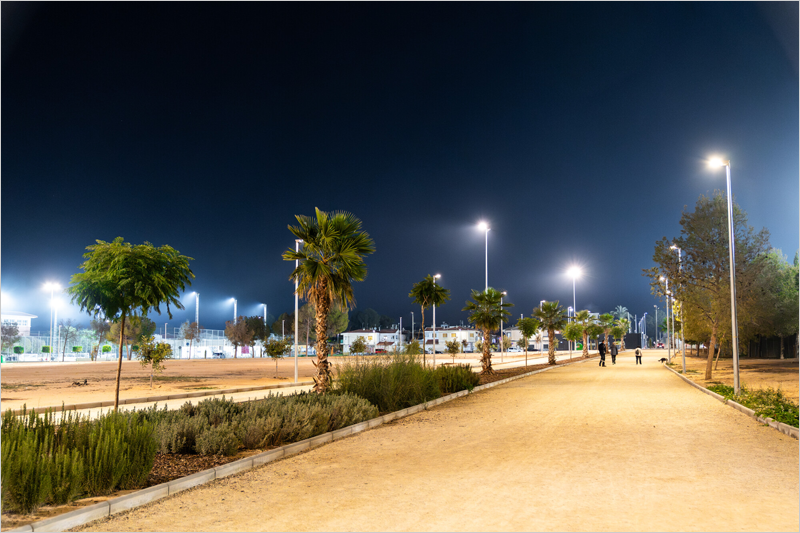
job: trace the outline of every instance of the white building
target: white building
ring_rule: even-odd
[[[529,345],[529,350],[542,350],[540,351],[548,350],[549,344],[549,338],[546,330],[539,329],[535,335],[528,339]],[[504,329],[503,333],[505,337],[511,340],[514,344],[514,346],[518,346],[518,342],[523,338],[518,327],[513,326]],[[556,334],[560,334],[560,331],[556,331]]]
[[[444,353],[446,350],[446,343],[456,339],[463,346],[464,340],[467,343],[465,348],[462,348],[464,352],[471,352],[475,351],[475,342],[482,339],[482,332],[476,329],[459,326],[446,326],[444,323],[442,328],[436,328],[435,337],[432,326],[425,329],[425,344],[426,352],[432,352],[432,346],[435,346],[436,353]]]
[[[38,318],[38,316],[26,313],[18,312],[11,312],[5,313],[5,312],[0,315],[0,320],[4,324],[16,324],[18,328],[20,336],[30,336],[31,320],[34,318]]]
[[[409,341],[410,336],[408,332],[397,329],[361,329],[341,333],[343,354],[350,354],[350,345],[359,337],[363,337],[367,347],[366,353],[389,353],[395,348],[399,349]]]

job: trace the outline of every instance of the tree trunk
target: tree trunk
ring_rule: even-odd
[[[153,373],[152,366],[151,366],[150,383],[150,387],[152,390],[153,386]]]
[[[125,321],[125,313],[123,312],[121,317],[120,338],[119,348],[118,367],[116,377],[115,394],[114,411],[117,412],[118,410],[121,369],[123,358],[123,340]]]
[[[235,350],[234,354],[234,358],[237,359],[238,349],[238,344],[234,344]]]
[[[548,329],[549,346],[548,349],[548,364],[552,365],[556,364],[555,345],[554,346],[555,334],[555,329]]]
[[[330,389],[331,383],[331,374],[327,351],[327,327],[328,315],[331,305],[330,296],[328,292],[326,283],[321,282],[316,291],[317,296],[315,304],[316,312],[316,343],[317,357],[315,362],[313,362],[316,369],[316,373],[313,379],[315,383],[312,390],[318,394],[324,394]]]
[[[587,358],[589,357],[588,344],[588,335],[585,331],[583,334],[583,357]]]
[[[782,336],[780,336],[780,359],[783,360],[784,358],[784,337]]]
[[[525,342],[525,365],[527,369],[528,363],[528,341],[526,337]]]
[[[495,373],[492,367],[491,360],[491,350],[490,333],[488,329],[485,329],[481,362],[482,366],[481,374],[486,375],[491,375]]]
[[[307,316],[306,323],[306,327],[307,325],[306,332],[306,356],[309,357],[309,347],[310,327],[310,321]]]
[[[708,380],[712,379],[712,366],[714,351],[716,343],[717,337],[717,328],[716,324],[712,324],[712,331],[708,349],[707,364],[704,379]]]
[[[190,355],[189,359],[193,358],[192,357],[193,339],[192,337],[190,340]]]
[[[724,341],[725,336],[723,335],[720,339],[719,349],[717,350],[716,359],[715,357],[714,371],[718,370],[717,369],[718,362],[721,352],[722,345]]]

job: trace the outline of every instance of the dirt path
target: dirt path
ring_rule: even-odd
[[[579,531],[707,531],[798,530],[798,442],[763,425],[690,387],[655,362],[657,352],[649,352],[643,366],[634,366],[632,356],[619,356],[617,365],[601,369],[592,361],[546,372],[456,400],[431,410],[263,467],[209,484],[92,525],[86,531],[415,531],[525,531],[548,530]]]

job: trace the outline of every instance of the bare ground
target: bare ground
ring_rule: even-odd
[[[798,531],[798,441],[765,426],[688,386],[655,361],[663,351],[647,351],[644,366],[634,366],[631,351],[619,356],[617,365],[600,368],[592,361],[560,368],[481,392],[329,445],[197,488],[84,527],[84,531],[407,531],[721,531]]]

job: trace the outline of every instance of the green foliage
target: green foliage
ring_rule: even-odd
[[[23,354],[24,352],[24,347],[22,346],[14,346],[13,348],[13,352],[16,354]]]
[[[441,391],[434,371],[424,366],[415,355],[394,354],[390,356],[366,360],[350,361],[337,366],[338,381],[335,390],[365,398],[382,412],[392,412],[440,397]]]
[[[39,441],[33,433],[22,432],[11,437],[4,434],[2,440],[2,475],[2,506],[4,511],[9,510],[25,514],[32,512],[45,503],[51,491],[52,482],[50,472],[50,462],[47,454],[49,450],[51,441]]]
[[[288,339],[284,340],[276,339],[273,338],[268,340],[265,346],[265,352],[272,358],[278,359],[285,355],[289,354],[292,345],[292,341]]]
[[[202,455],[224,455],[229,456],[233,455],[237,452],[239,445],[239,440],[236,436],[232,427],[229,423],[226,422],[219,425],[210,427],[209,429],[198,436],[196,444],[196,452]]]
[[[445,343],[446,352],[450,354],[454,360],[455,355],[460,354],[462,346],[458,340],[454,339]]]
[[[613,338],[618,340],[622,338],[626,330],[621,327],[621,326],[616,325],[611,328],[610,332],[613,337]]]
[[[420,342],[415,339],[405,345],[404,354],[409,355],[419,355],[421,352]]]
[[[552,302],[543,302],[539,308],[534,308],[533,315],[541,321],[542,327],[548,331],[548,340],[549,344],[548,353],[548,364],[556,364],[555,350],[557,342],[554,331],[563,329],[567,323],[566,318],[566,310],[559,305],[559,300]]]
[[[573,341],[578,341],[582,339],[583,333],[583,328],[581,324],[577,322],[571,322],[566,325],[563,331],[563,337],[568,340]]]
[[[72,352],[75,353],[80,353],[82,350],[82,346],[73,346],[72,348]]]
[[[510,303],[502,303],[503,294],[490,286],[484,291],[471,290],[473,301],[467,301],[465,307],[461,310],[470,312],[469,321],[483,331],[485,340],[492,331],[498,329],[502,320],[507,320],[511,313],[506,308],[514,306]],[[481,361],[483,374],[493,374],[490,346],[485,342],[481,342],[482,357]]]
[[[151,371],[155,373],[159,373],[164,370],[163,363],[164,361],[172,358],[172,349],[170,345],[162,342],[156,343],[153,336],[142,337],[142,343],[141,347],[137,347],[137,356],[142,367],[151,366]]]
[[[43,345],[41,349],[42,353],[50,353],[51,351],[51,347],[46,345],[44,347]]]
[[[111,346],[107,345],[103,345],[101,350],[103,353],[107,353],[111,352],[112,349]]]
[[[363,336],[360,336],[355,339],[355,341],[351,343],[350,348],[350,354],[362,354],[366,352],[367,348],[366,342]]]
[[[728,399],[732,399],[738,403],[755,411],[757,416],[768,417],[796,428],[799,422],[799,407],[784,395],[782,390],[770,388],[760,389],[747,389],[744,385],[740,386],[740,395],[734,395],[734,388],[723,384],[708,386],[708,389]]]
[[[480,383],[480,376],[474,372],[467,363],[462,365],[440,366],[435,369],[434,373],[437,379],[442,394],[449,394],[463,390],[467,390],[471,391]]]

